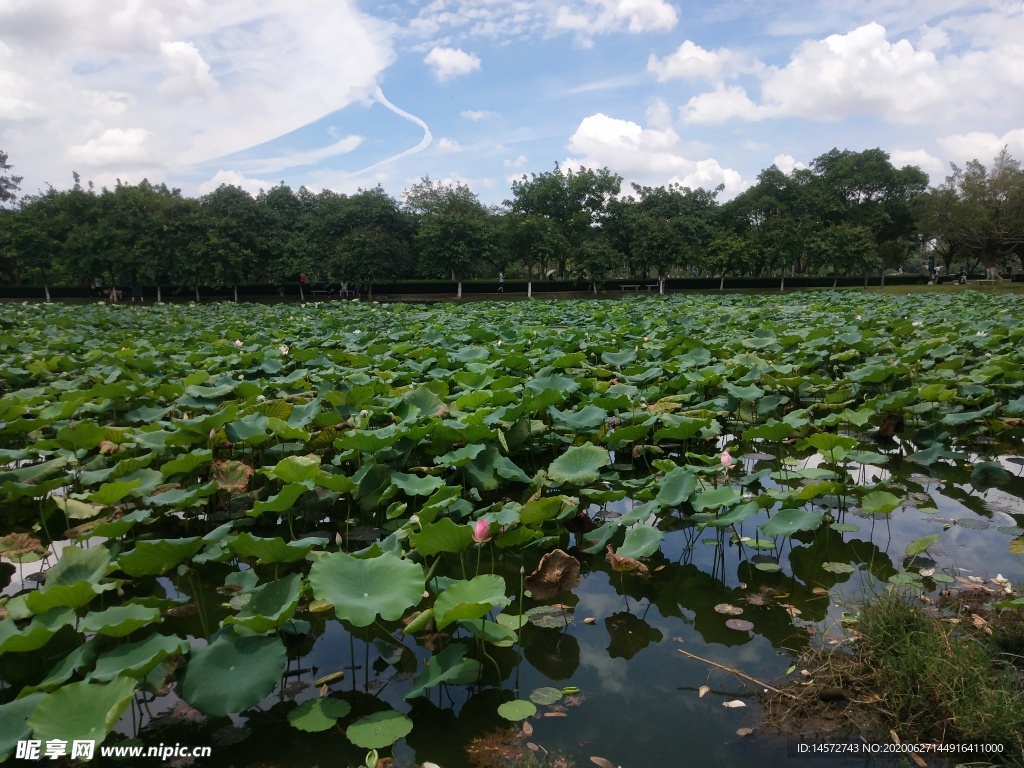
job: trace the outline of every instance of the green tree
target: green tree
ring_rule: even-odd
[[[710,242],[702,255],[701,266],[713,274],[718,274],[720,278],[720,290],[724,290],[725,275],[740,273],[749,268],[749,262],[750,244],[745,238],[733,232],[724,231],[717,234]]]
[[[570,170],[563,172],[557,163],[553,171],[525,176],[512,184],[513,199],[504,201],[513,213],[543,216],[555,223],[569,248],[558,255],[558,271],[560,279],[564,277],[568,260],[589,240],[594,228],[600,228],[608,216],[610,201],[620,192],[622,178],[605,168],[597,170],[581,168],[577,171]]]
[[[482,262],[491,258],[496,240],[496,231],[490,220],[492,215],[479,201],[476,195],[464,184],[442,184],[426,177],[404,193],[405,207],[418,218],[418,230],[414,239],[422,273],[436,277],[448,275],[457,283],[457,297],[462,297],[462,281],[480,268]]]
[[[0,205],[12,202],[16,199],[16,194],[19,190],[22,177],[7,174],[7,171],[11,170],[12,166],[8,164],[8,154],[0,149]]]
[[[955,194],[956,203],[952,208],[943,236],[961,245],[966,252],[982,261],[990,278],[997,278],[999,267],[1012,258],[1019,258],[1024,267],[1024,172],[1005,146],[988,169],[977,160],[972,160],[962,168],[952,165],[952,173],[945,181],[945,189]]]
[[[534,268],[538,269],[538,277],[542,277],[548,269],[548,264],[557,259],[558,254],[565,251],[567,244],[560,230],[551,219],[535,214],[521,214],[510,212],[501,217],[501,237],[505,252],[516,262],[523,266],[527,282],[527,294],[532,297],[532,284],[534,276]]]

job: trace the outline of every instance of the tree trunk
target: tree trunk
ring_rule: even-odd
[[[300,300],[303,304],[305,302],[304,293],[304,289],[302,284],[301,281],[299,285],[300,291]]]
[[[783,269],[780,280],[780,292],[784,292],[785,288],[785,273]]]
[[[834,275],[834,279],[832,289],[837,289],[838,275]]]
[[[157,301],[158,303],[162,303],[162,298],[161,287],[158,283],[157,288]]]
[[[200,301],[199,286],[197,282],[195,285],[195,299],[198,304]]]
[[[45,299],[46,303],[51,303],[51,296],[49,291],[48,284],[44,282],[44,287]]]
[[[233,287],[234,297],[234,303],[238,304],[238,294],[237,285],[236,283]]]
[[[529,280],[528,281],[528,289],[527,294],[528,298],[532,298],[532,279],[531,279]]]
[[[864,278],[864,289],[868,288],[868,280],[869,280],[867,271],[866,273],[865,271]]]
[[[885,285],[885,271],[883,267],[880,271],[880,287],[884,287]]]
[[[373,302],[372,283],[369,283],[367,288],[368,294],[368,298],[366,299],[370,302]]]
[[[457,290],[457,298],[460,299],[462,298],[462,283],[461,278],[458,283]]]
[[[659,295],[665,295],[665,277],[659,277]]]
[[[720,279],[720,286],[719,291],[724,290],[724,286],[725,276],[724,272],[723,272]]]

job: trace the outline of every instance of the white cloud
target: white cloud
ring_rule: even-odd
[[[503,161],[506,168],[520,168],[525,166],[527,162],[527,156],[521,154],[512,160],[507,159]]]
[[[908,166],[917,166],[923,171],[928,174],[933,184],[941,182],[948,167],[946,163],[922,149],[910,150],[894,149],[889,152],[891,162],[894,167],[901,168]]]
[[[666,31],[675,27],[678,21],[676,9],[664,0],[587,0],[587,2],[559,6],[554,17],[553,25],[555,29],[575,32],[584,39],[597,35],[625,29],[633,34],[654,31]]]
[[[677,79],[718,81],[735,77],[741,74],[757,72],[765,68],[763,64],[738,52],[723,48],[713,51],[707,50],[687,39],[676,51],[660,59],[654,53],[649,56],[647,69],[661,81]]]
[[[458,76],[466,75],[481,68],[481,61],[476,55],[468,53],[460,49],[443,47],[435,47],[425,56],[424,61],[432,70],[439,81],[444,82]]]
[[[85,142],[68,148],[68,155],[72,162],[88,166],[105,166],[117,164],[129,168],[134,168],[149,159],[149,150],[147,146],[152,134],[142,128],[133,128],[125,130],[113,128],[104,130],[101,135]]]
[[[947,159],[960,165],[971,160],[978,160],[987,167],[1005,146],[1013,157],[1024,160],[1024,129],[1014,129],[1000,136],[987,132],[975,132],[951,135],[938,140],[938,144],[945,152]]]
[[[224,184],[240,187],[254,197],[261,189],[268,190],[275,186],[274,183],[264,180],[247,177],[235,170],[220,170],[211,179],[199,185],[198,190],[200,194],[207,194],[214,191],[219,187]]]
[[[178,3],[140,3],[135,0],[36,0],[0,3],[0,134],[28,189],[46,179],[70,177],[71,163],[94,164],[93,179],[126,175],[147,159],[151,180],[159,181],[176,174],[195,173],[188,166],[260,145],[295,130],[372,94],[378,77],[396,57],[391,44],[392,27],[358,11],[354,0],[302,3],[274,0],[256,4],[239,0],[190,0]]]
[[[735,119],[746,120],[757,120],[766,114],[767,110],[754,103],[741,86],[729,86],[719,85],[715,91],[700,94],[691,98],[681,110],[681,119],[685,122],[697,124],[716,124]]]
[[[724,183],[726,187],[725,196],[732,196],[741,191],[746,185],[740,174],[734,170],[722,167],[716,160],[709,158],[693,160],[685,156],[685,146],[679,136],[671,129],[644,128],[635,122],[618,119],[598,113],[584,119],[570,139],[569,147],[575,156],[565,162],[567,166],[607,167],[624,176],[624,190],[632,182],[655,186],[676,183],[693,188],[699,187],[712,188]]]
[[[975,119],[1004,111],[1007,94],[1024,90],[1024,70],[1017,65],[1023,52],[1018,42],[958,53],[947,51],[949,38],[944,29],[924,29],[918,48],[905,38],[891,42],[884,26],[872,21],[847,33],[801,43],[783,67],[768,67],[759,62],[746,62],[736,53],[723,49],[711,52],[687,42],[675,53],[663,59],[651,57],[648,68],[661,80],[677,77],[719,79],[714,90],[691,97],[681,112],[685,122],[711,124],[736,119],[751,121],[775,117],[799,117],[820,121],[835,121],[858,115],[875,115],[890,123],[919,124],[953,121],[967,117]],[[760,97],[752,98],[744,86],[725,86],[720,79],[754,73],[760,81]]]
[[[468,119],[474,122],[493,117],[498,116],[499,113],[485,110],[465,110],[460,113],[461,117]]]
[[[438,139],[436,146],[438,150],[442,152],[458,152],[462,151],[462,147],[458,141],[442,137]]]
[[[192,96],[202,96],[216,89],[217,85],[211,73],[210,66],[193,43],[184,41],[160,42],[160,50],[168,64],[175,73],[162,82],[159,87],[160,92],[170,97],[182,98]]]
[[[803,163],[798,161],[789,154],[780,154],[774,158],[773,163],[779,170],[788,175],[795,169],[805,169],[807,166]]]

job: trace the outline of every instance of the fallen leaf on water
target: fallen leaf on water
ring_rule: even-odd
[[[737,708],[746,707],[746,705],[743,701],[739,700],[732,700],[730,701],[723,702],[723,706],[727,708]]]
[[[616,766],[610,761],[602,757],[591,756],[590,758],[591,762],[603,768],[616,768]]]
[[[533,752],[537,752],[539,749],[538,745],[532,742],[527,742],[526,746]]]
[[[742,614],[743,610],[736,606],[727,603],[724,603],[713,606],[715,611],[721,614],[736,616]]]
[[[913,752],[908,752],[911,758],[919,768],[927,768],[928,764],[926,761],[917,754]]]
[[[595,617],[588,617],[583,620],[584,625],[585,624],[595,624],[597,620]]]
[[[819,595],[825,595],[830,594],[828,590],[822,587],[816,587],[812,589],[812,594]]]
[[[703,698],[706,694],[710,692],[710,687],[706,685],[702,685],[698,690],[699,698]]]
[[[551,711],[553,712],[546,712],[543,716],[547,718],[561,717],[565,717],[568,715],[564,712]]]
[[[749,621],[741,619],[730,619],[726,621],[726,627],[739,631],[748,631],[754,629],[754,624]]]
[[[524,735],[528,737],[533,735],[534,730],[533,725],[528,722],[524,722],[522,727],[522,731]]]
[[[753,732],[753,728],[741,728],[736,731],[737,736],[743,737],[747,736]]]

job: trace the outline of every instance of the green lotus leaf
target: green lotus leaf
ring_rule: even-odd
[[[739,400],[746,401],[753,401],[759,399],[765,394],[764,390],[753,384],[745,386],[735,385],[729,382],[724,382],[722,388],[733,397]]]
[[[40,614],[57,607],[81,608],[91,602],[95,596],[102,592],[115,587],[114,583],[101,585],[91,581],[82,580],[72,585],[58,584],[26,594],[25,605],[34,614]]]
[[[110,563],[110,553],[105,547],[97,546],[88,548],[66,547],[62,550],[60,558],[54,566],[46,572],[44,590],[60,585],[72,586],[82,581],[98,582],[107,573]]]
[[[531,478],[507,457],[503,455],[494,447],[488,447],[465,466],[466,473],[477,488],[487,491],[495,490],[502,485],[502,480],[513,480],[524,483],[529,483]]]
[[[515,632],[503,625],[484,619],[479,620],[459,620],[459,626],[475,636],[497,647],[513,647],[518,638]]]
[[[69,451],[89,450],[98,447],[105,436],[104,430],[98,425],[91,421],[80,421],[73,426],[69,425],[61,428],[57,433],[56,438],[59,446]]]
[[[705,491],[698,493],[691,497],[691,503],[695,511],[699,512],[716,509],[734,504],[740,498],[740,494],[735,489],[727,485],[709,491]]]
[[[33,731],[33,738],[45,742],[51,740],[61,740],[69,743],[75,740],[91,740],[101,744],[117,723],[134,698],[136,681],[128,677],[120,677],[109,683],[103,684],[80,682],[72,683],[46,695],[27,720]]]
[[[116,504],[130,494],[136,487],[141,484],[137,481],[132,482],[120,481],[113,481],[115,482],[104,483],[99,489],[88,496],[90,500],[102,506],[111,506]]]
[[[84,541],[93,537],[101,537],[109,539],[116,539],[122,537],[138,523],[151,517],[151,512],[146,509],[140,509],[121,517],[108,518],[88,530],[83,532],[76,537],[76,541]]]
[[[665,533],[649,525],[637,525],[627,531],[623,544],[616,550],[616,554],[633,559],[648,557],[659,549]]]
[[[437,598],[434,605],[435,619],[439,630],[458,620],[467,619],[479,619],[496,607],[504,607],[512,601],[505,593],[505,582],[501,577],[494,574],[484,574],[469,580],[456,581],[444,590]]]
[[[22,692],[22,696],[33,691],[41,691],[50,692],[66,683],[73,675],[93,666],[100,652],[102,645],[102,638],[95,636],[86,641],[69,653],[58,663],[53,667],[42,681],[36,685],[27,687]]]
[[[185,454],[177,457],[167,462],[160,466],[160,472],[166,478],[176,474],[182,474],[189,475],[212,460],[212,451],[208,449],[197,449]]]
[[[270,437],[267,432],[268,422],[268,417],[258,413],[253,413],[226,424],[225,433],[230,442],[254,446],[264,443]]]
[[[603,425],[609,413],[602,408],[592,405],[588,405],[579,410],[563,412],[552,406],[548,409],[548,414],[552,417],[552,421],[555,428],[573,432],[586,431],[592,431]]]
[[[743,430],[742,439],[746,441],[757,440],[763,440],[773,442],[781,441],[789,438],[795,430],[793,426],[786,422],[780,422],[773,419],[770,419],[763,424]]]
[[[537,708],[535,704],[530,701],[524,700],[514,700],[503,703],[499,706],[497,711],[500,716],[508,720],[515,722],[525,720],[533,716],[537,713]]]
[[[388,710],[371,714],[358,719],[346,729],[346,737],[355,745],[364,749],[378,749],[390,746],[410,733],[413,728],[413,722],[408,716],[393,710]]]
[[[634,350],[627,349],[622,351],[614,352],[602,352],[601,359],[605,364],[615,366],[620,368],[634,362],[637,356]]]
[[[258,537],[246,532],[242,532],[226,540],[226,546],[230,551],[243,558],[257,558],[257,563],[261,564],[272,563],[291,563],[303,559],[315,546],[322,546],[327,543],[327,539],[320,537],[309,537],[287,543],[281,537]]]
[[[69,519],[80,520],[87,520],[95,517],[103,511],[104,504],[90,504],[71,497],[53,497],[54,504],[66,514]]]
[[[291,509],[299,498],[310,489],[305,483],[296,482],[284,485],[279,493],[269,498],[265,501],[257,501],[247,515],[257,517],[266,512],[282,513]]]
[[[294,615],[302,590],[302,577],[298,574],[293,574],[252,589],[249,593],[249,599],[238,614],[226,617],[223,621],[223,625],[240,625],[253,632],[261,634],[277,630]]]
[[[481,443],[472,443],[434,458],[434,463],[438,465],[455,467],[464,466],[477,457],[481,452],[485,450],[486,446]]]
[[[87,613],[78,628],[84,632],[94,632],[105,636],[122,637],[148,624],[161,621],[160,611],[155,608],[151,608],[140,605],[113,606],[102,611]]]
[[[835,574],[845,574],[852,573],[856,570],[854,566],[848,563],[832,562],[826,562],[821,565],[823,570]]]
[[[19,742],[30,738],[33,730],[27,721],[41,701],[45,698],[46,694],[40,691],[28,694],[0,706],[0,723],[4,724],[0,731],[0,762],[6,761],[16,750]]]
[[[574,512],[577,507],[577,501],[571,497],[563,496],[547,496],[527,503],[520,510],[519,519],[522,524],[528,526],[537,526],[546,521],[560,518]]]
[[[676,467],[668,472],[660,481],[657,495],[655,501],[662,507],[677,507],[690,499],[697,485],[697,475],[686,467]]]
[[[420,565],[391,554],[383,554],[377,557],[359,559],[340,552],[322,556],[311,567],[309,580],[314,596],[333,605],[337,617],[359,627],[371,625],[379,614],[386,621],[398,620],[408,609],[420,603],[424,587],[424,574]]]
[[[746,503],[735,506],[728,512],[713,519],[708,521],[707,525],[715,527],[726,527],[732,525],[737,525],[758,514],[760,507],[756,501],[751,501]]]
[[[410,534],[409,540],[412,546],[421,554],[425,556],[433,556],[440,552],[458,553],[468,549],[473,542],[473,530],[471,526],[457,524],[450,518],[445,517],[435,522],[423,526],[419,532]]]
[[[445,484],[441,478],[428,475],[424,477],[420,477],[416,475],[399,472],[391,472],[391,482],[396,486],[404,493],[411,496],[429,496]]]
[[[414,676],[411,685],[404,698],[413,699],[421,695],[428,689],[440,684],[462,685],[475,681],[479,676],[481,665],[477,660],[464,658],[468,648],[463,643],[449,643],[441,653],[432,655],[425,667]]]
[[[133,550],[118,557],[117,569],[132,577],[161,575],[194,555],[204,546],[205,542],[199,536],[179,539],[163,539],[138,541]]]
[[[872,491],[861,498],[861,507],[865,513],[872,514],[888,514],[905,502],[905,498],[899,497],[884,491]]]
[[[0,621],[0,653],[10,653],[34,651],[44,646],[57,631],[75,621],[76,617],[74,610],[66,607],[58,607],[34,617],[29,625],[19,630],[13,620]]]
[[[281,480],[285,483],[304,483],[312,480],[318,475],[320,468],[320,458],[314,455],[308,456],[290,456],[282,460],[266,473]]]
[[[659,444],[662,440],[683,441],[690,439],[711,425],[711,419],[705,419],[682,417],[668,414],[663,418],[666,426],[656,431],[654,437],[654,442]]]
[[[562,394],[567,394],[575,392],[579,388],[579,384],[574,378],[559,374],[552,374],[550,375],[537,377],[531,380],[526,383],[526,388],[535,394],[539,394],[549,389]]]
[[[824,517],[821,512],[804,508],[797,509],[784,509],[777,512],[767,521],[757,526],[766,536],[790,536],[799,531],[810,531],[815,530],[822,524]]]
[[[329,697],[319,697],[305,701],[287,715],[289,722],[293,727],[305,732],[321,732],[333,728],[337,721],[348,714],[351,710],[351,706],[348,702],[341,699]]]
[[[917,539],[906,547],[905,551],[905,555],[909,557],[915,556],[924,553],[929,547],[938,542],[941,534],[935,533]]]
[[[540,687],[532,691],[529,698],[534,703],[538,705],[545,706],[555,704],[563,698],[563,693],[561,689],[550,687]]]
[[[123,675],[139,679],[143,678],[163,660],[169,656],[183,653],[188,650],[188,643],[179,637],[153,634],[144,640],[137,642],[120,645],[98,657],[95,663],[95,667],[89,676],[89,680],[103,682],[109,681]]]
[[[200,500],[217,493],[219,487],[216,481],[211,481],[203,485],[184,488],[175,488],[144,498],[145,503],[159,507],[164,506],[179,508],[191,506]]]
[[[604,448],[587,443],[583,445],[571,447],[551,463],[547,471],[549,479],[558,484],[568,484],[578,486],[584,486],[594,482],[598,479],[600,470],[609,463],[609,451]]]
[[[242,711],[256,705],[275,688],[286,668],[287,654],[284,644],[277,635],[240,637],[232,633],[221,631],[209,645],[193,649],[182,680],[178,686],[179,695],[195,708],[210,716],[221,717]]]

